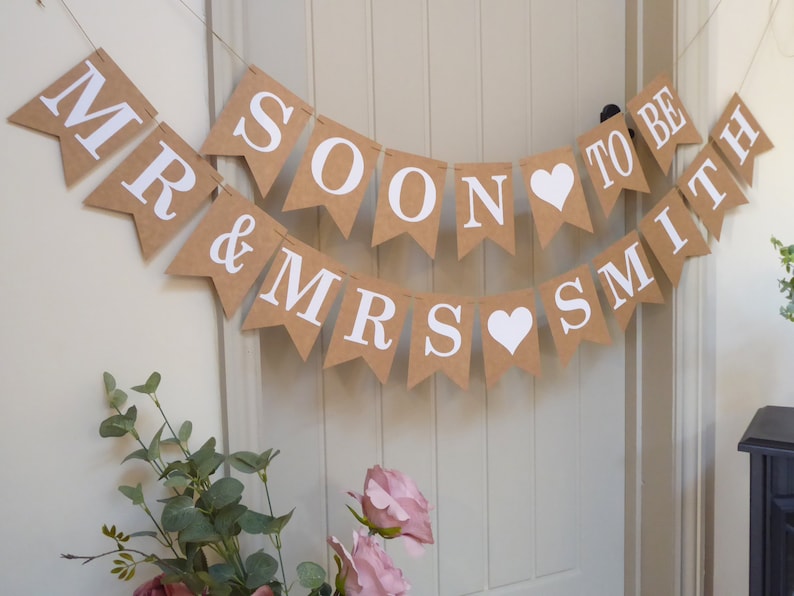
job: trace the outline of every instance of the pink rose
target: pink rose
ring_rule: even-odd
[[[140,586],[134,591],[133,596],[193,596],[192,592],[182,583],[172,584],[163,584],[161,581],[165,574],[161,574]]]
[[[383,549],[375,537],[368,535],[365,530],[359,530],[353,537],[353,548],[350,554],[335,537],[329,537],[328,542],[342,561],[341,575],[345,578],[344,584],[345,596],[403,596],[410,588],[410,584],[403,579],[402,571],[394,566],[393,561]]]
[[[274,594],[272,590],[269,586],[262,586],[256,590],[251,596],[274,596]]]
[[[364,516],[376,527],[382,529],[399,527],[401,535],[407,538],[406,547],[411,554],[416,555],[421,554],[424,549],[422,545],[434,543],[429,514],[430,506],[412,479],[399,471],[385,469],[377,465],[366,472],[364,495],[352,492],[348,493],[361,503]]]

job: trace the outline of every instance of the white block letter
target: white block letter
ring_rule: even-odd
[[[122,182],[121,185],[143,204],[147,205],[147,200],[143,197],[144,192],[156,181],[160,181],[162,189],[155,203],[154,212],[157,217],[162,220],[169,220],[176,216],[175,212],[168,213],[174,192],[188,192],[194,188],[196,181],[195,171],[172,149],[162,141],[159,141],[162,151],[158,156],[138,177],[133,183]],[[174,181],[166,179],[163,175],[165,171],[172,163],[179,163],[183,169],[182,177]]]
[[[668,212],[669,212],[669,205],[653,220],[653,221],[661,223],[668,236],[673,243],[674,248],[673,255],[675,255],[688,243],[688,239],[682,239],[678,233],[670,219]]]
[[[142,123],[141,119],[127,102],[122,103],[90,113],[88,113],[106,81],[105,77],[87,60],[88,71],[57,96],[53,98],[39,97],[42,102],[54,116],[59,116],[58,104],[66,97],[85,84],[84,88],[63,125],[67,128],[113,114],[110,118],[85,139],[76,133],[75,138],[89,153],[96,160],[100,159],[97,153],[99,147],[131,121]]]
[[[610,133],[607,141],[608,146],[601,140],[585,148],[585,152],[591,166],[595,158],[604,183],[603,190],[610,187],[615,183],[609,177],[602,154],[608,155],[611,162],[616,171],[623,177],[628,177],[631,173],[633,169],[633,158],[629,144],[625,136],[620,132],[615,130]],[[616,147],[616,140],[618,141],[626,162],[626,169],[622,167]]]
[[[676,110],[671,103],[672,94],[666,85],[652,97],[659,106],[666,122],[661,119],[659,111],[652,101],[645,104],[638,110],[638,114],[642,117],[649,129],[656,143],[657,150],[667,143],[671,137],[679,131],[686,123],[681,110]]]
[[[727,123],[720,135],[720,138],[726,140],[730,146],[739,158],[739,163],[743,165],[749,153],[749,148],[753,146],[760,133],[754,130],[741,112],[741,106],[737,105],[731,117],[731,121],[736,121],[739,125],[739,130],[735,135],[729,130],[731,122]],[[747,136],[749,141],[747,150],[742,146],[740,141],[743,136]]]
[[[459,304],[456,308],[448,304],[441,303],[433,306],[428,313],[428,327],[433,331],[452,340],[453,344],[452,348],[445,352],[438,351],[432,344],[430,337],[425,337],[425,357],[431,354],[443,358],[451,357],[460,350],[462,337],[459,330],[455,327],[438,321],[437,316],[437,312],[442,309],[450,311],[453,315],[456,322],[460,324],[462,307]]]
[[[311,165],[312,174],[316,184],[326,192],[337,196],[347,194],[353,191],[360,183],[363,177],[364,171],[364,161],[361,152],[357,146],[349,140],[339,137],[332,137],[320,143],[316,149],[312,158]],[[353,151],[353,162],[350,171],[346,180],[339,188],[334,190],[327,187],[323,181],[322,174],[325,164],[332,149],[336,146],[341,144],[347,146]]]
[[[407,167],[398,171],[389,183],[388,194],[389,203],[394,213],[402,220],[409,223],[416,223],[425,220],[432,212],[436,204],[436,188],[430,175],[425,171],[415,167]],[[401,199],[402,187],[405,179],[409,173],[417,173],[423,178],[425,185],[422,207],[417,215],[413,217],[409,217],[403,212],[400,201]]]
[[[286,254],[286,258],[276,278],[270,291],[258,297],[276,306],[280,305],[275,295],[277,290],[280,285],[286,271],[289,270],[285,308],[287,312],[291,311],[298,301],[316,286],[314,293],[305,311],[301,313],[295,313],[298,317],[318,327],[321,325],[317,317],[331,287],[335,281],[340,281],[341,277],[323,268],[304,287],[300,288],[302,257],[283,246],[280,250]]]
[[[566,319],[561,317],[560,320],[565,336],[572,330],[577,330],[583,328],[590,320],[592,313],[590,304],[584,298],[566,299],[562,299],[562,292],[564,288],[571,287],[575,289],[581,294],[583,290],[580,277],[577,277],[574,281],[561,284],[557,289],[555,293],[555,304],[560,311],[567,312],[571,312],[579,310],[583,311],[584,315],[583,320],[577,324],[571,324]]]
[[[285,126],[288,122],[295,108],[287,107],[281,98],[269,92],[259,92],[253,96],[250,102],[249,108],[253,117],[256,121],[270,136],[270,142],[265,146],[260,146],[253,143],[246,133],[245,128],[245,117],[241,117],[236,126],[233,132],[233,136],[241,136],[246,143],[253,149],[261,153],[271,152],[277,149],[281,141],[281,131],[279,127],[262,108],[261,103],[263,99],[269,98],[275,101],[281,109],[282,113],[282,121]]]
[[[655,280],[649,276],[643,267],[638,255],[637,248],[640,242],[636,242],[625,250],[625,264],[627,272],[625,277],[612,262],[609,262],[597,271],[603,274],[606,278],[611,291],[615,300],[615,304],[612,310],[617,310],[626,302],[625,298],[619,297],[613,281],[616,281],[619,285],[629,297],[633,297],[635,292],[632,279],[632,271],[636,272],[638,276],[640,284],[636,291],[639,292]]]
[[[476,221],[474,213],[474,196],[476,194],[499,225],[504,225],[504,219],[503,196],[502,183],[508,177],[505,175],[491,176],[492,180],[497,183],[498,193],[498,204],[490,195],[479,180],[475,177],[464,177],[461,179],[469,185],[469,199],[470,217],[463,227],[468,228],[482,227],[482,224]]]
[[[356,289],[362,296],[356,316],[353,329],[350,335],[343,336],[345,340],[364,345],[369,345],[363,337],[367,321],[371,321],[374,326],[374,346],[380,350],[386,350],[392,345],[393,339],[385,340],[385,331],[383,323],[394,317],[396,310],[394,302],[387,296],[369,291],[361,288]],[[379,315],[371,314],[373,302],[377,297],[383,304],[383,312]]]
[[[714,203],[713,210],[716,210],[727,195],[727,193],[720,194],[716,187],[708,175],[707,170],[717,171],[717,167],[709,157],[704,162],[692,177],[687,184],[691,192],[696,196],[698,195],[696,188],[697,181],[701,183]]]

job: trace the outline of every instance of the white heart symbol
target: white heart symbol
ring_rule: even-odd
[[[530,187],[534,194],[544,201],[555,207],[561,212],[574,184],[574,174],[572,168],[566,163],[559,163],[553,167],[551,172],[541,169],[536,170],[532,175],[530,179]]]
[[[531,311],[525,307],[518,307],[510,314],[502,310],[496,310],[489,316],[487,326],[489,332],[492,338],[508,350],[513,356],[518,347],[531,330],[533,325],[533,319]]]

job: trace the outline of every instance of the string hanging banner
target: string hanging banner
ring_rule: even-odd
[[[241,332],[284,324],[300,356],[306,361],[340,294],[342,300],[324,362],[326,368],[361,357],[383,384],[388,380],[406,320],[411,322],[407,386],[411,388],[440,371],[463,389],[468,387],[478,311],[487,385],[492,386],[514,365],[532,375],[541,375],[536,294],[540,300],[562,365],[568,364],[582,341],[610,344],[606,313],[625,331],[639,303],[663,303],[658,278],[663,274],[677,287],[686,259],[711,252],[684,200],[718,241],[726,212],[748,201],[741,186],[752,185],[755,159],[773,145],[739,95],[734,95],[699,153],[677,182],[632,231],[591,261],[533,287],[485,297],[420,294],[350,270],[289,234],[284,225],[222,181],[222,177],[166,124],[161,122],[85,200],[86,205],[133,215],[144,259],[149,259],[187,223],[214,192],[218,195],[165,273],[210,277],[227,317],[234,316],[264,272]],[[458,259],[487,239],[514,256],[517,237],[512,163],[454,164],[390,149],[323,116],[317,118],[284,204],[284,211],[320,207],[327,209],[344,239],[350,237],[369,179],[380,166],[380,182],[372,240],[373,248],[405,232],[434,259],[447,177],[453,175]],[[8,121],[60,138],[65,180],[71,186],[154,121],[155,111],[117,65],[100,48],[10,116]],[[309,105],[255,66],[249,67],[203,144],[202,154],[243,157],[262,196],[266,197],[314,113]],[[544,249],[564,224],[592,232],[592,222],[573,145],[519,160],[517,164],[528,195],[540,245]],[[604,214],[609,215],[623,190],[650,191],[624,115],[619,113],[576,138],[579,154]],[[703,142],[667,75],[660,75],[627,104],[629,114],[662,172],[668,173],[677,145]],[[653,270],[648,250],[656,257],[662,271]],[[607,305],[602,307],[595,281],[600,283]]]

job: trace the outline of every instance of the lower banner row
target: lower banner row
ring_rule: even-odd
[[[232,317],[269,261],[273,259],[242,326],[244,330],[284,325],[302,358],[306,361],[340,293],[345,288],[324,364],[326,368],[362,357],[382,384],[388,380],[405,320],[412,310],[412,318],[407,387],[411,388],[439,370],[463,389],[468,388],[476,306],[479,310],[486,379],[490,387],[513,365],[535,375],[541,375],[536,290],[529,288],[481,298],[436,294],[411,294],[403,288],[378,279],[347,272],[339,263],[288,234],[284,226],[230,187],[225,187],[167,270],[169,274],[211,277],[227,317]],[[674,285],[678,284],[685,259],[710,252],[677,189],[672,189],[640,223],[644,244],[634,230],[593,260],[595,272],[613,315],[624,331],[640,302],[663,303],[663,297],[643,245],[647,244]],[[583,340],[609,345],[611,339],[590,264],[584,264],[542,284],[537,291],[561,361],[566,366]]]

